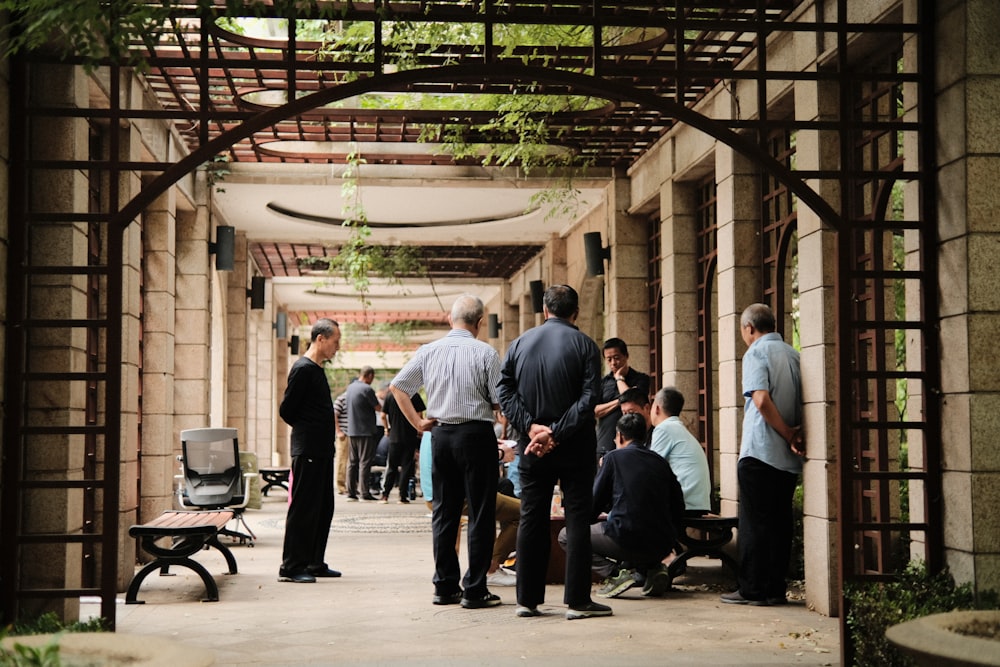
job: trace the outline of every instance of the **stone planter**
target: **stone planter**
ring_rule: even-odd
[[[178,642],[157,637],[104,632],[96,633],[65,633],[58,638],[60,664],[66,667],[117,667],[127,665],[131,667],[176,667],[181,664],[185,667],[209,667],[215,663],[214,653],[206,649],[184,645]],[[51,643],[55,634],[18,636],[5,638],[2,643],[5,649],[12,650],[15,644],[33,647],[42,647]]]
[[[950,612],[931,615],[892,626],[886,632],[886,638],[893,644],[916,661],[919,666],[954,667],[1000,665],[1000,639],[974,635],[977,627],[996,627],[1000,622],[1000,610],[975,610]]]

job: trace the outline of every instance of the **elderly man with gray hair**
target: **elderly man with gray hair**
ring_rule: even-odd
[[[455,301],[449,316],[451,330],[445,337],[420,347],[393,380],[390,389],[401,411],[419,431],[432,430],[432,534],[435,565],[433,603],[438,605],[459,604],[468,610],[500,605],[502,600],[487,589],[487,574],[491,563],[495,532],[495,508],[498,479],[497,441],[493,426],[499,406],[496,390],[500,375],[499,354],[486,342],[477,340],[485,310],[483,302],[473,295],[462,295]],[[458,537],[463,506],[468,503],[468,569],[460,581],[461,570],[455,546]],[[410,398],[422,387],[427,391],[427,418],[421,420]]]

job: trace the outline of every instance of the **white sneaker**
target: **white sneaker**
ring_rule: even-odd
[[[508,586],[506,587],[516,586],[517,579],[515,574],[514,574],[501,568],[493,573],[487,575],[487,585],[491,587],[496,586]]]

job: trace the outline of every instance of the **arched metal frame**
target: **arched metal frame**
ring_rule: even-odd
[[[841,580],[874,575],[853,560],[856,530],[898,529],[899,520],[863,517],[851,493],[860,478],[847,447],[858,434],[881,433],[902,426],[888,419],[868,420],[857,406],[856,383],[904,377],[920,382],[927,393],[939,385],[933,296],[937,275],[932,252],[924,253],[922,266],[901,276],[923,289],[922,311],[901,322],[885,322],[885,313],[855,310],[856,281],[887,279],[885,269],[858,267],[868,248],[865,236],[885,232],[885,221],[860,215],[851,203],[857,184],[905,179],[919,183],[919,218],[890,225],[920,234],[922,247],[931,248],[934,237],[932,82],[934,2],[916,0],[916,20],[906,24],[899,13],[881,24],[853,21],[847,0],[836,0],[833,19],[810,24],[795,13],[798,0],[722,1],[682,0],[621,5],[610,2],[550,4],[532,0],[462,4],[433,1],[337,5],[339,21],[372,21],[376,38],[370,62],[318,62],[295,41],[295,19],[313,18],[302,12],[293,17],[286,47],[261,59],[245,45],[242,60],[232,60],[237,48],[220,49],[212,11],[202,15],[197,3],[179,8],[171,24],[196,46],[163,56],[150,44],[148,81],[158,83],[162,101],[177,93],[174,72],[183,70],[197,85],[185,99],[190,108],[134,109],[122,105],[122,66],[113,62],[97,66],[111,103],[88,109],[48,106],[33,96],[32,67],[55,62],[41,53],[12,60],[11,184],[6,393],[7,411],[4,426],[2,591],[4,619],[12,619],[24,599],[101,595],[103,615],[114,621],[117,568],[114,558],[101,558],[99,581],[91,586],[39,588],[21,579],[21,549],[31,544],[99,544],[101,554],[118,553],[119,480],[119,444],[122,440],[121,385],[124,231],[156,197],[218,154],[266,161],[254,138],[289,121],[299,124],[329,103],[376,91],[456,90],[513,94],[526,85],[546,94],[590,95],[613,103],[607,118],[584,113],[565,121],[569,127],[585,128],[564,142],[599,165],[622,167],[632,163],[675,123],[688,124],[740,152],[782,184],[838,234],[838,352],[841,455]],[[422,59],[416,69],[387,73],[388,56],[380,38],[385,21],[392,19],[482,24],[486,41],[479,50],[445,45]],[[865,470],[866,478],[919,479],[925,484],[925,521],[904,528],[925,531],[930,567],[940,567],[940,419],[935,401],[927,398],[921,422],[902,425],[922,431],[925,465],[921,471]],[[103,523],[81,532],[36,534],[23,522],[25,498],[40,489],[96,489]],[[494,42],[494,28],[504,23],[562,24],[593,29],[592,46],[553,52],[550,65],[505,58]],[[32,173],[83,168],[100,174],[107,186],[100,211],[46,211],[31,203]],[[25,454],[34,437],[95,437],[99,466],[82,479],[40,479],[25,473]],[[29,143],[34,122],[49,118],[87,119],[108,128],[104,155],[64,160],[39,158]],[[52,266],[35,260],[30,239],[33,224],[94,224],[103,237],[102,264]],[[51,382],[83,382],[99,388],[103,412],[93,424],[39,425],[28,416],[29,396]],[[104,297],[97,316],[74,319],[39,317],[29,294],[33,283],[54,276],[90,276],[101,285]],[[836,170],[795,171],[770,155],[765,138],[777,128],[839,136],[842,162]],[[768,116],[767,83],[805,81],[834,86],[841,92],[837,118],[808,121]],[[137,162],[121,159],[121,127],[144,118],[186,125],[187,154],[175,162]],[[32,366],[31,334],[57,328],[86,331],[102,343],[96,371]],[[211,93],[239,67],[280,74],[289,103],[264,110],[221,106]],[[863,364],[855,343],[869,333],[895,327],[920,331],[924,356],[916,372]],[[767,52],[776,35],[806,31],[836,48],[834,59],[814,71],[783,71],[770,68]],[[855,115],[853,102],[865,82],[909,83],[916,89],[920,119]],[[919,139],[921,165],[860,164],[849,140],[865,133],[911,133]],[[694,110],[699,100],[720,81],[731,88],[741,83],[755,89],[756,117],[714,120]],[[897,71],[862,71],[872,41],[918,42],[913,66]],[[603,30],[632,26],[663,29],[664,38],[625,53],[602,43]],[[156,174],[130,201],[121,201],[122,177],[137,172]],[[836,182],[842,201],[825,201],[808,182]],[[299,73],[350,71],[360,78],[347,82],[335,76],[306,81]],[[446,121],[441,114],[425,122]],[[629,139],[615,144],[616,133]]]

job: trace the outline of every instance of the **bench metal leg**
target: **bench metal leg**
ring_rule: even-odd
[[[230,549],[219,541],[218,534],[214,534],[205,541],[206,545],[211,546],[218,550],[225,558],[229,569],[228,574],[237,574],[237,563],[235,558]]]
[[[175,565],[187,567],[199,575],[205,585],[207,596],[203,601],[219,601],[219,591],[214,579],[204,566],[197,562],[185,557],[186,558],[173,559],[167,563],[157,560],[146,565],[134,576],[128,588],[126,596],[126,604],[144,604],[144,602],[137,599],[138,590],[145,578],[155,570],[163,568],[163,572],[169,565]],[[235,573],[235,560],[230,552],[226,561],[230,563],[230,573]]]

